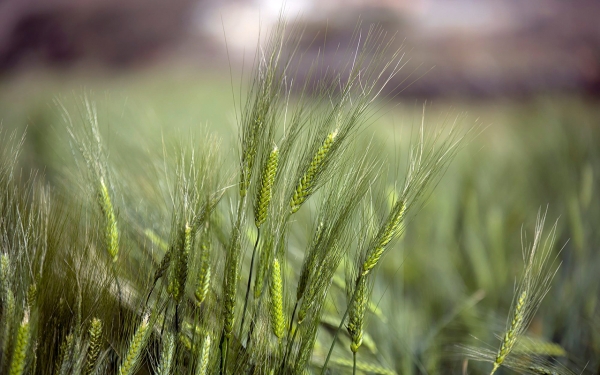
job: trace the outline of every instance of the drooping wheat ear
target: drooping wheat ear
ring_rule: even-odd
[[[516,342],[524,320],[524,313],[523,309],[527,301],[527,291],[523,291],[519,297],[514,312],[510,327],[505,334],[499,351],[497,355],[490,375],[494,374],[497,369],[501,366],[508,355],[512,350]]]
[[[89,330],[89,345],[87,353],[86,361],[83,373],[85,375],[91,374],[96,364],[102,345],[102,321],[97,318],[93,318]]]
[[[380,229],[375,239],[374,246],[367,252],[367,256],[362,268],[362,275],[367,276],[372,269],[377,265],[387,246],[395,236],[399,234],[402,230],[402,224],[406,207],[403,201],[398,201],[393,207],[384,224]]]
[[[27,294],[27,307],[29,311],[31,311],[34,305],[37,298],[37,287],[35,282],[31,284],[30,283]]]
[[[283,337],[285,329],[285,319],[283,309],[283,285],[281,272],[281,268],[279,260],[276,257],[271,268],[270,289],[270,313],[273,332],[277,338],[281,340]]]
[[[196,300],[196,304],[198,307],[202,304],[206,297],[210,288],[211,275],[210,254],[208,246],[205,240],[201,247],[201,259],[200,270],[198,275],[198,279],[197,286],[195,293]]]
[[[296,213],[305,201],[313,192],[316,177],[322,170],[326,158],[335,140],[338,131],[336,130],[327,136],[323,143],[314,156],[308,168],[297,184],[294,194],[290,203],[291,213]]]
[[[190,255],[192,247],[192,228],[186,223],[184,228],[177,243],[176,253],[169,282],[168,290],[174,299],[178,304],[181,299],[184,292],[187,279],[189,255]]]
[[[24,372],[27,360],[28,349],[30,344],[31,332],[29,318],[29,311],[26,310],[22,321],[18,331],[16,341],[14,347],[9,373],[9,375],[20,375]]]
[[[201,351],[198,365],[196,375],[204,375],[208,374],[208,370],[210,359],[211,339],[210,334],[207,334],[203,343]]]
[[[105,224],[105,241],[108,252],[114,263],[118,260],[119,246],[119,235],[116,218],[108,189],[102,177],[100,179],[100,192],[99,202],[101,210],[104,216]]]
[[[148,337],[149,327],[149,317],[145,316],[143,320],[131,339],[128,349],[123,361],[120,366],[118,372],[119,375],[133,375],[136,370]]]
[[[314,270],[318,252],[317,249],[319,243],[322,235],[324,224],[322,220],[316,228],[312,243],[307,254],[302,266],[298,283],[297,288],[297,293],[296,300],[299,301],[302,297],[305,291],[308,281],[313,270]]]
[[[363,328],[365,311],[368,304],[368,299],[367,280],[366,276],[359,275],[356,284],[355,296],[354,301],[350,307],[349,314],[349,319],[347,327],[348,332],[352,340],[350,348],[353,353],[356,353],[361,345],[363,340]]]
[[[259,228],[266,220],[272,195],[272,188],[277,171],[279,159],[279,150],[276,145],[271,152],[264,167],[257,192],[255,204],[255,210],[254,214],[256,227]]]
[[[158,371],[158,375],[171,375],[171,370],[175,349],[175,339],[174,334],[169,332],[166,335],[164,340],[162,344],[162,350],[159,368]]]

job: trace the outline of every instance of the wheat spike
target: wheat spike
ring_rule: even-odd
[[[11,340],[12,333],[11,324],[16,311],[15,300],[14,295],[10,289],[6,289],[4,292],[3,304],[2,325],[2,347],[1,356],[3,365],[8,359],[8,354],[9,344]]]
[[[497,355],[490,375],[494,374],[496,371],[502,364],[507,356],[512,350],[518,337],[524,318],[524,314],[523,309],[527,301],[527,291],[523,291],[519,297],[514,312],[510,327],[505,334],[499,351]]]
[[[223,304],[224,326],[224,333],[226,338],[230,338],[234,325],[235,311],[234,313],[237,286],[239,275],[239,230],[234,230],[233,238],[226,261],[224,284],[224,299]]]
[[[365,276],[377,265],[387,246],[395,236],[401,232],[406,206],[403,201],[398,201],[394,206],[383,226],[380,229],[376,237],[374,246],[371,251],[368,252],[368,256],[363,265],[362,271],[362,275]]]
[[[118,373],[120,375],[133,375],[135,372],[140,358],[145,345],[149,328],[148,316],[145,316],[142,322],[134,334],[131,340],[126,354],[122,363],[119,368]]]
[[[37,287],[35,282],[29,286],[27,294],[27,309],[31,311],[34,305],[37,298]]]
[[[203,303],[210,288],[211,273],[211,269],[210,264],[207,262],[203,263],[201,269],[198,281],[198,286],[195,292],[196,304],[198,307]]]
[[[320,241],[324,225],[325,224],[321,221],[318,225],[312,242],[311,247],[306,255],[306,259],[303,263],[297,287],[297,294],[296,299],[299,300],[301,299],[305,291],[309,279],[311,274],[314,269],[317,256],[317,247]]]
[[[171,277],[170,277],[168,290],[174,299],[178,304],[181,299],[184,292],[187,279],[188,269],[188,262],[192,247],[192,227],[186,224],[182,232],[180,239],[177,243],[177,248],[174,261],[171,267]]]
[[[349,311],[349,321],[347,327],[348,332],[352,340],[350,347],[352,352],[356,353],[361,345],[363,340],[363,328],[365,311],[368,304],[368,299],[367,282],[366,277],[361,275],[357,278],[355,294],[356,293],[354,301]]]
[[[204,375],[208,374],[208,368],[210,360],[211,339],[210,334],[207,334],[203,343],[196,374],[199,375]]]
[[[60,349],[60,361],[56,363],[57,367],[56,373],[59,375],[66,375],[71,367],[71,357],[72,351],[74,344],[74,337],[73,333],[69,333],[65,338],[61,344]]]
[[[329,134],[313,158],[308,168],[298,183],[291,201],[290,203],[291,213],[297,212],[306,199],[313,193],[313,190],[316,176],[321,172],[324,162],[334,142],[337,135],[337,129],[335,131]]]
[[[9,290],[9,278],[10,262],[9,258],[7,254],[3,254],[1,255],[0,256],[0,286],[2,287],[2,291],[3,295]]]
[[[272,197],[272,188],[277,170],[279,158],[279,151],[276,145],[268,156],[268,158],[260,180],[260,185],[257,192],[255,207],[255,224],[258,229],[264,223],[267,217],[269,205]]]
[[[99,201],[101,209],[104,215],[105,223],[105,240],[108,252],[114,262],[118,261],[119,247],[119,233],[116,218],[108,189],[102,177],[100,180],[100,199]]]
[[[90,374],[94,368],[99,355],[102,343],[101,344],[102,336],[102,321],[97,318],[93,318],[89,330],[89,344],[86,361],[85,367],[83,373],[86,375]]]
[[[30,344],[31,334],[29,318],[29,311],[26,310],[22,321],[18,331],[16,341],[14,346],[12,358],[9,373],[9,375],[20,375],[24,372],[26,364],[29,345]]]
[[[283,337],[285,329],[285,320],[283,310],[283,285],[281,273],[280,261],[275,257],[271,270],[270,289],[271,300],[270,301],[270,312],[273,332],[277,338],[281,340]]]
[[[157,373],[160,375],[171,375],[171,370],[175,349],[175,339],[173,333],[167,333],[165,338],[162,344],[162,350],[159,368]]]

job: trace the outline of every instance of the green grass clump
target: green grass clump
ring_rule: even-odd
[[[509,369],[528,374],[588,374],[595,365],[594,349],[600,344],[598,285],[590,281],[600,269],[600,257],[589,249],[595,242],[599,203],[595,191],[600,160],[586,142],[600,134],[592,127],[587,134],[573,136],[566,125],[551,125],[565,137],[541,137],[532,118],[521,119],[533,128],[514,125],[523,145],[502,131],[491,127],[470,144],[476,128],[445,117],[434,127],[424,121],[390,144],[400,128],[385,127],[383,100],[399,70],[402,56],[394,41],[380,27],[357,28],[342,66],[324,67],[317,58],[307,75],[295,71],[297,61],[303,59],[301,31],[280,24],[259,50],[246,96],[240,97],[236,140],[222,143],[206,129],[176,134],[171,125],[158,137],[114,137],[132,131],[133,125],[108,132],[95,102],[87,96],[76,109],[61,100],[62,121],[66,123],[65,142],[73,154],[65,157],[50,179],[23,172],[21,160],[29,138],[3,134],[0,165],[0,374],[295,374],[318,373],[433,374],[460,373],[502,374]],[[549,201],[568,217],[554,225],[547,240],[541,235],[546,214],[539,216],[531,245],[523,235],[523,272],[516,247],[519,227],[536,208]],[[558,163],[541,144],[550,143],[561,150]],[[543,198],[517,188],[539,183]],[[535,179],[518,167],[525,159],[539,176]],[[577,173],[565,163],[578,158]],[[565,243],[573,237],[562,252],[553,243]],[[570,178],[555,177],[557,171]]]

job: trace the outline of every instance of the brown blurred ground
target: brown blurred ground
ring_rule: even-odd
[[[312,42],[314,35],[327,35],[327,44],[318,38],[314,46],[332,48],[349,40],[359,17],[365,25],[376,21],[391,33],[396,32],[410,60],[405,71],[417,77],[424,72],[428,73],[408,87],[402,87],[402,94],[413,96],[463,96],[476,97],[529,95],[542,92],[581,92],[598,95],[600,90],[600,2],[596,0],[561,1],[557,0],[415,0],[373,0],[369,1],[306,0],[287,2],[288,14],[293,22],[299,13]],[[108,71],[133,69],[166,61],[184,61],[202,68],[220,66],[227,62],[224,39],[226,34],[230,59],[239,61],[254,50],[257,37],[277,21],[280,5],[277,1],[253,1],[133,0],[129,1],[103,0],[2,0],[0,6],[0,78],[23,70],[49,67],[67,71],[75,66],[99,66]]]

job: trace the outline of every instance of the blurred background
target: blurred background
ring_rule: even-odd
[[[600,248],[600,152],[600,2],[596,0],[302,0],[285,2],[285,21],[304,30],[299,49],[306,55],[297,68],[304,73],[319,50],[326,64],[345,63],[336,60],[338,46],[347,47],[360,20],[364,26],[376,22],[396,38],[394,47],[403,48],[405,66],[385,94],[387,104],[375,121],[375,138],[393,150],[404,128],[420,123],[425,102],[425,124],[434,126],[460,114],[465,127],[478,122],[486,129],[465,148],[409,228],[395,255],[388,257],[373,295],[387,318],[369,320],[377,346],[370,360],[404,374],[461,373],[462,359],[451,355],[454,345],[476,337],[497,347],[493,334],[503,330],[515,282],[522,269],[521,230],[532,231],[538,210],[548,208],[549,223],[559,218],[555,239],[563,264],[529,334],[564,348],[564,363],[586,374],[600,374]],[[169,137],[200,128],[220,133],[226,144],[236,140],[236,105],[246,84],[257,43],[279,20],[282,1],[136,0],[4,0],[0,2],[0,122],[5,130],[27,131],[22,164],[42,171],[49,182],[55,184],[71,163],[59,104],[72,109],[84,94],[98,102],[100,121],[114,155],[126,156],[146,138]]]

